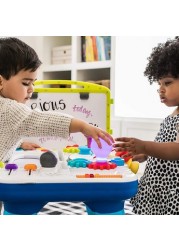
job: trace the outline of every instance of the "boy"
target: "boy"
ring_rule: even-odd
[[[114,141],[111,135],[99,128],[92,126],[85,122],[68,115],[55,112],[42,112],[38,110],[32,110],[25,105],[26,101],[31,98],[33,91],[33,85],[37,77],[37,71],[41,64],[41,63],[35,51],[28,45],[16,38],[0,38],[0,104],[1,108],[0,113],[0,125],[1,129],[0,140],[1,141],[0,148],[0,161],[8,161],[8,160],[14,151],[19,145],[20,140],[24,137],[39,136],[59,136],[64,138],[68,138],[70,133],[80,132],[87,137],[92,137],[97,143],[100,148],[101,146],[99,138],[103,139],[110,144]]]

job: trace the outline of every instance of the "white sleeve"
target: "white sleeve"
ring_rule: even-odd
[[[44,110],[44,112],[37,110],[32,110],[24,104],[18,103],[15,101],[11,101],[7,107],[8,107],[7,114],[6,112],[6,117],[9,127],[10,130],[14,133],[16,133],[23,137],[44,136],[56,136],[66,138],[70,137],[69,136],[69,129],[72,117],[72,116],[58,112],[51,111],[45,112]]]

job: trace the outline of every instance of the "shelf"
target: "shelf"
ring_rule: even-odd
[[[77,69],[75,70],[80,70],[93,69],[97,69],[110,68],[111,66],[111,62],[110,60],[108,61],[104,61],[90,62],[86,62],[76,63],[75,65],[69,64],[64,64],[46,65],[42,68],[43,72],[50,72],[67,71],[72,70],[73,67]]]
[[[110,79],[110,75],[111,71],[110,68],[91,68],[93,69],[88,68],[86,69],[78,69],[76,75],[77,73],[77,79],[81,81],[92,81],[90,80],[94,81]]]
[[[88,62],[84,62],[78,63],[76,64],[76,68],[77,70],[90,69],[95,69],[110,68],[111,66],[111,60],[107,60],[109,61],[104,61]]]
[[[110,80],[111,83],[114,82],[115,55],[115,37],[111,37],[111,55],[110,60],[99,61],[87,62],[82,62],[81,49],[82,49],[81,44],[81,36],[40,36],[32,39],[24,37],[25,41],[29,40],[29,44],[34,47],[38,54],[43,64],[40,68],[39,74],[38,75],[38,79],[47,80],[64,80],[85,81],[89,81]],[[71,57],[69,63],[65,64],[51,64],[52,60],[53,50],[55,47],[66,46],[71,45],[71,51],[70,55]],[[57,55],[57,57],[62,56],[63,60],[64,55]]]
[[[56,71],[52,72],[52,71],[50,72],[44,72],[43,75],[43,79],[46,80],[71,80],[71,71]]]

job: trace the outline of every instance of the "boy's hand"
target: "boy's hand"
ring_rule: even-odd
[[[40,146],[34,143],[28,142],[23,142],[20,147],[24,150],[35,150],[36,148],[40,148]]]
[[[85,137],[89,138],[93,138],[97,144],[99,148],[102,148],[102,146],[99,138],[103,139],[108,145],[112,145],[114,143],[114,139],[113,138],[110,134],[103,130],[99,128],[92,125],[86,123],[83,127],[81,132],[83,133]]]

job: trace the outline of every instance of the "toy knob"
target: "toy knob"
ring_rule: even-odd
[[[19,167],[17,165],[13,163],[8,163],[10,164],[6,164],[5,169],[8,170],[15,170]]]

